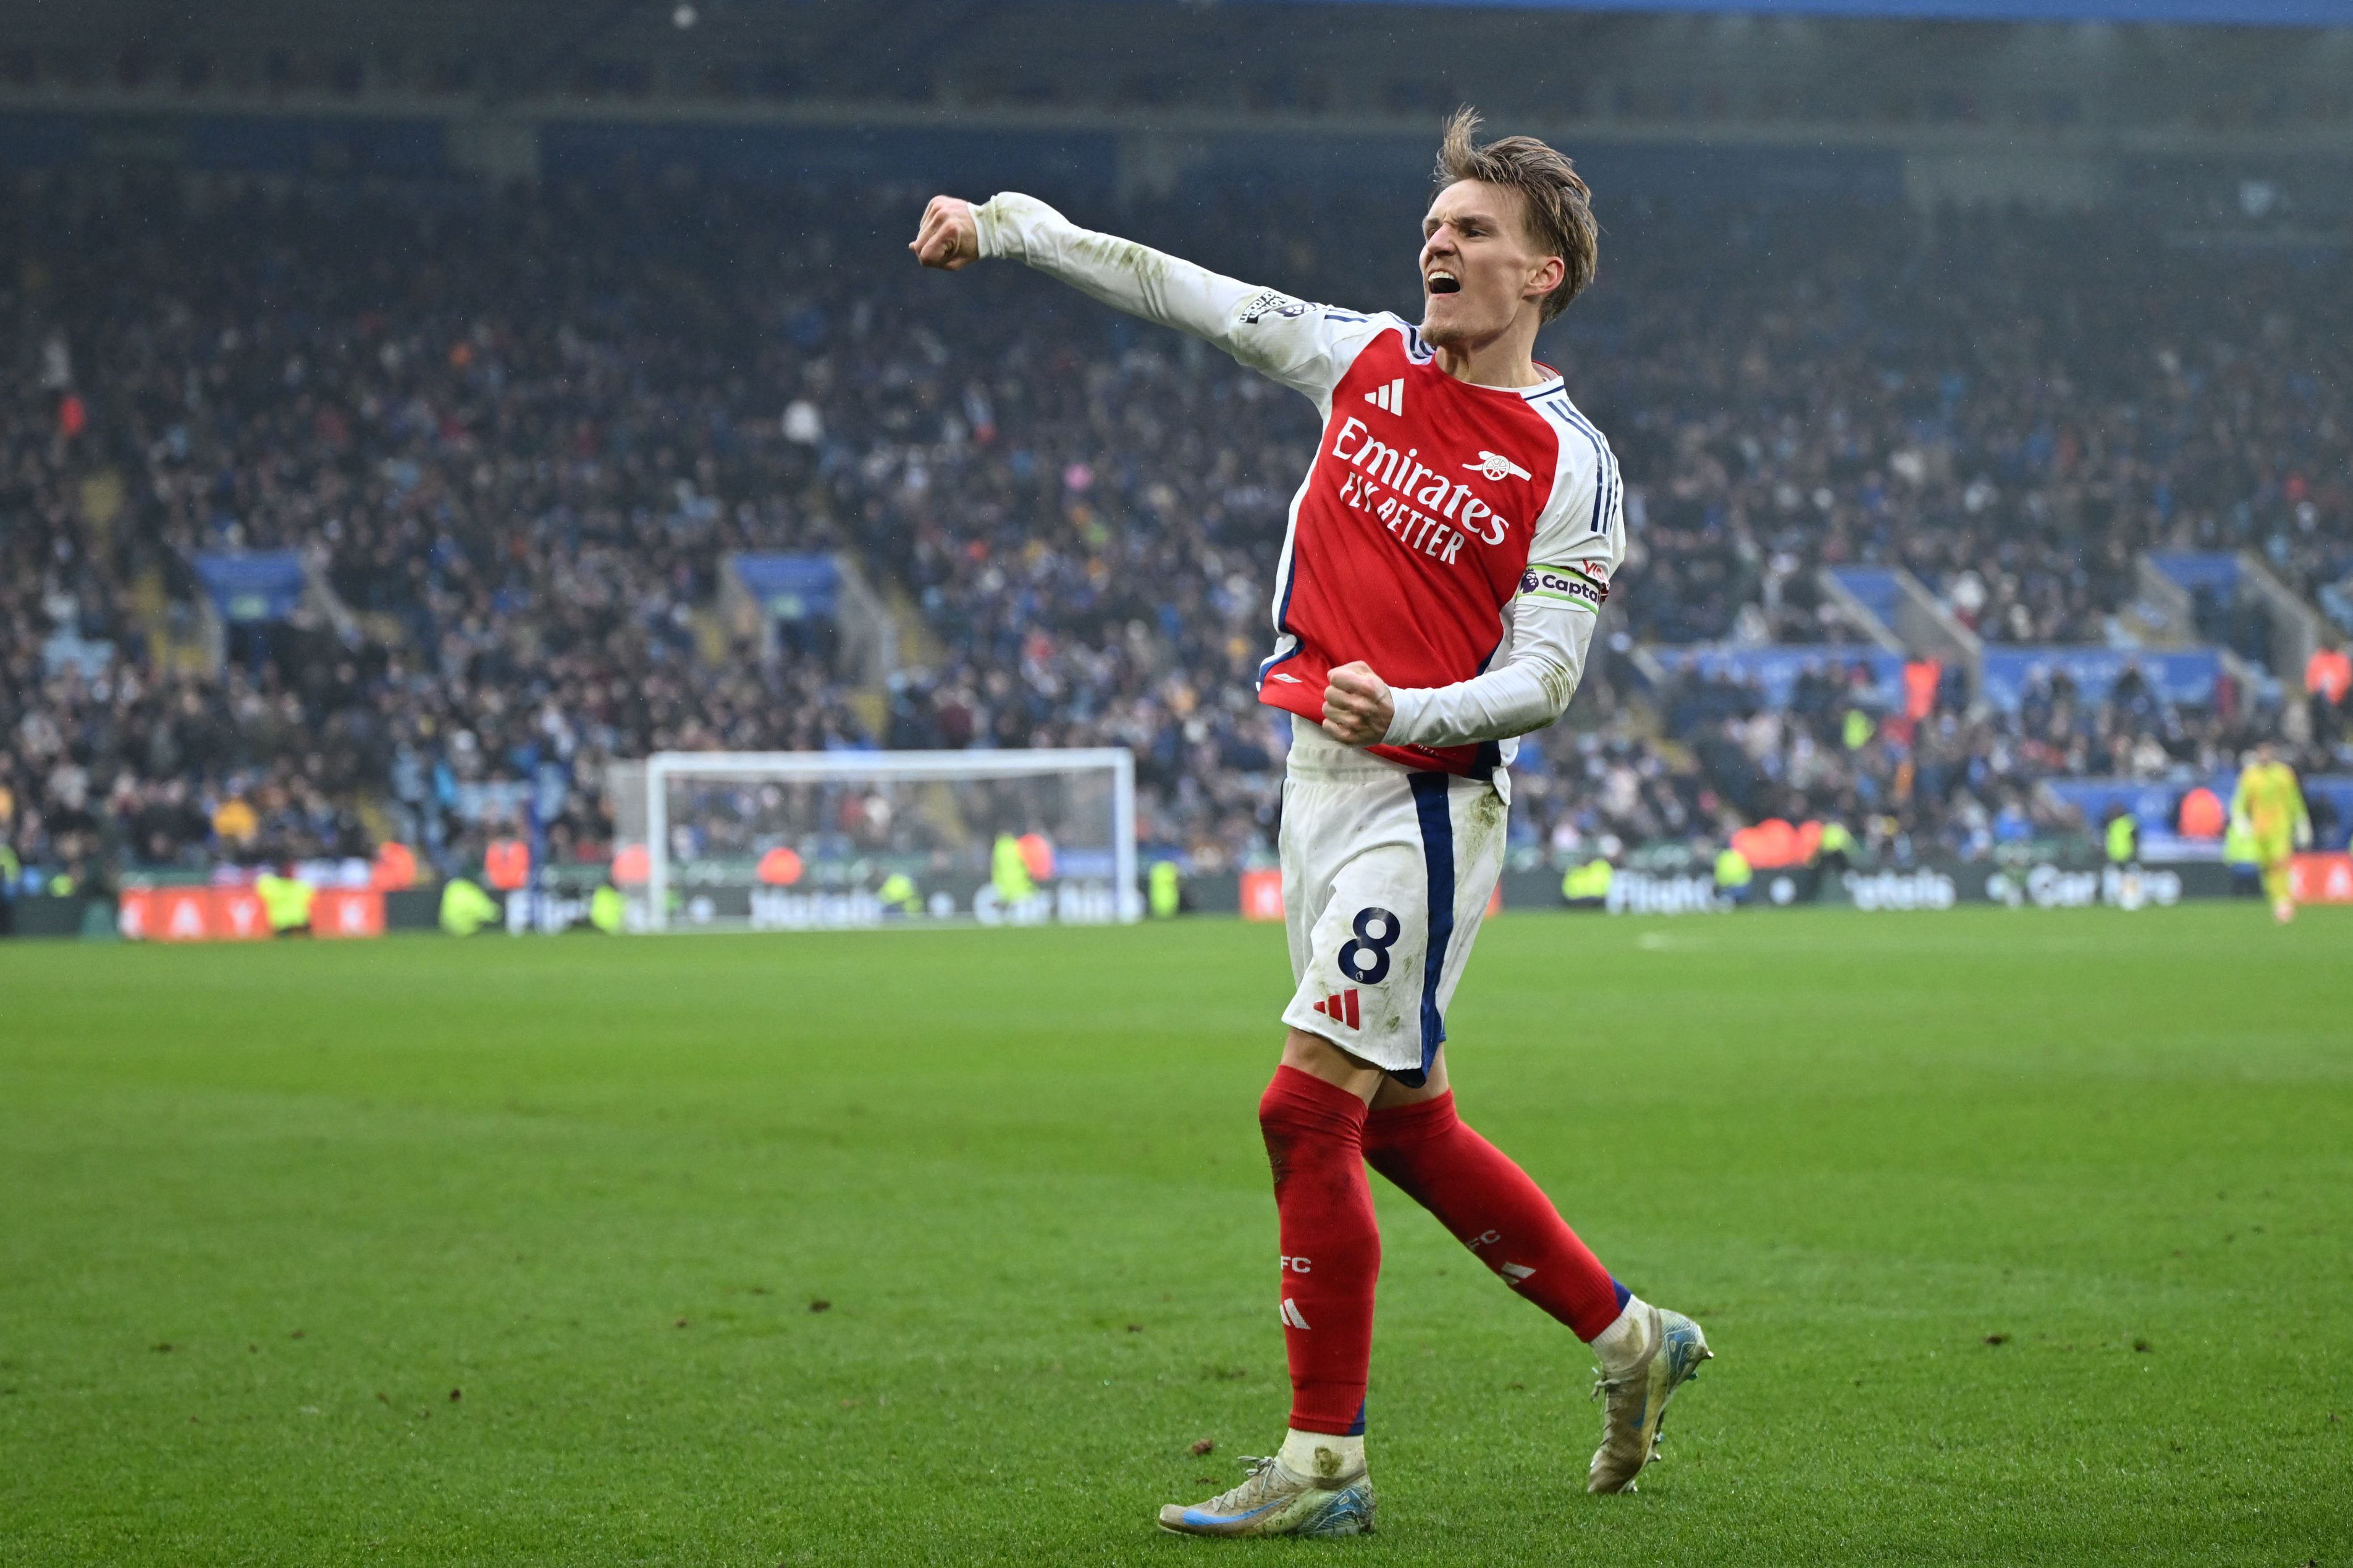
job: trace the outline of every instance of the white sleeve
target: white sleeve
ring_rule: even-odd
[[[1511,647],[1504,663],[1476,678],[1442,688],[1392,689],[1396,714],[1382,741],[1390,745],[1459,745],[1520,735],[1550,725],[1564,712],[1581,678],[1597,617],[1590,611],[1566,604],[1535,601],[1524,594],[1511,607]]]
[[[1595,435],[1588,458],[1564,471],[1561,489],[1541,517],[1519,593],[1511,605],[1509,647],[1503,664],[1468,680],[1440,688],[1392,689],[1395,715],[1383,741],[1385,744],[1458,745],[1520,735],[1550,725],[1565,711],[1582,677],[1611,574],[1624,557],[1622,487],[1607,445]]]
[[[1136,243],[1077,226],[1050,205],[1018,193],[1001,193],[974,209],[981,257],[1016,258],[1124,311],[1195,334],[1231,354],[1240,363],[1319,400],[1336,384],[1359,349],[1378,331],[1376,322],[1239,281]]]

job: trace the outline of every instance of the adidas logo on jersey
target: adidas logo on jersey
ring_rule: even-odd
[[[1351,1029],[1361,1027],[1357,991],[1352,988],[1328,996],[1313,1006],[1314,1010]]]
[[[1305,1331],[1310,1330],[1310,1326],[1293,1298],[1286,1297],[1282,1300],[1281,1315],[1285,1325]]]
[[[1404,378],[1398,377],[1364,395],[1366,401],[1393,415],[1402,416]],[[1521,477],[1527,477],[1524,472]]]

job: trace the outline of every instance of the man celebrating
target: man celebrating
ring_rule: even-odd
[[[1501,1278],[1593,1345],[1608,1401],[1588,1489],[1626,1491],[1652,1456],[1667,1402],[1710,1353],[1695,1323],[1637,1300],[1601,1267],[1526,1174],[1456,1117],[1442,1050],[1445,1012],[1502,868],[1514,738],[1554,722],[1570,701],[1625,542],[1619,472],[1607,443],[1532,353],[1537,334],[1594,277],[1597,231],[1586,186],[1565,156],[1530,137],[1474,143],[1477,116],[1462,110],[1447,125],[1419,258],[1424,321],[1343,310],[1244,284],[1123,239],[1078,228],[1043,203],[1008,192],[979,206],[935,196],[911,247],[923,265],[955,270],[980,258],[1016,258],[1110,305],[1198,336],[1314,402],[1324,425],[1316,457],[1293,500],[1272,604],[1276,647],[1259,672],[1260,700],[1293,714],[1281,836],[1287,928],[1295,984],[1281,1063],[1259,1109],[1280,1213],[1282,1316],[1294,1394],[1287,1439],[1236,1489],[1199,1505],[1162,1509],[1164,1529],[1206,1535],[1341,1535],[1372,1530],[1376,1505],[1365,1456],[1365,1403],[1379,1247],[1366,1162],[1425,1206]]]

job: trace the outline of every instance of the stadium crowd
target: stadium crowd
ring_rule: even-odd
[[[364,855],[388,836],[455,870],[534,803],[559,856],[610,854],[605,768],[649,751],[1119,743],[1138,754],[1145,837],[1215,867],[1271,846],[1282,731],[1250,693],[1289,490],[1314,449],[1312,410],[1196,344],[1117,319],[1010,268],[951,279],[919,274],[897,249],[920,195],[873,189],[809,204],[714,185],[409,193],[26,182],[0,218],[19,373],[0,388],[0,830],[21,860],[96,884],[132,869]],[[1633,544],[1607,642],[1855,642],[1813,583],[1821,563],[1905,564],[1989,642],[2099,641],[2128,597],[2137,549],[2253,547],[2315,595],[2353,569],[2353,380],[2342,264],[2187,275],[2114,227],[2012,215],[1919,226],[1865,213],[1660,210],[1616,216],[1602,283],[1546,342],[1624,458]],[[2273,723],[2240,693],[2184,711],[2128,688],[2100,706],[2053,688],[2009,718],[1975,713],[1957,691],[1926,714],[1860,713],[1834,671],[1783,712],[1738,688],[1640,692],[1631,662],[1605,653],[1567,723],[1528,746],[1514,832],[1523,849],[1712,837],[1766,814],[1839,814],[1892,856],[2057,828],[2033,788],[2045,776],[2208,767]],[[1100,220],[1235,272],[1360,304],[1409,304],[1358,204],[1240,195],[1105,210]],[[913,618],[887,689],[860,690],[817,637],[767,658],[712,608],[732,551],[849,552]],[[324,588],[280,624],[231,626],[217,665],[200,645],[201,553],[297,549]]]
[[[2133,595],[2133,557],[2141,549],[2258,550],[2307,596],[2353,572],[2353,300],[2343,260],[2189,254],[2112,211],[2079,217],[1946,213],[1930,238],[1879,215],[1784,210],[1698,228],[1673,214],[1645,219],[1643,272],[1565,317],[1562,331],[1584,400],[1609,411],[1629,473],[1648,479],[1637,539],[1649,554],[1642,595],[1628,599],[1638,636],[1676,644],[1750,633],[1751,640],[1820,642],[1821,605],[1784,595],[1822,563],[1869,563],[1908,567],[1989,643],[2097,643]],[[1739,625],[1744,605],[1773,613],[1750,629]]]
[[[1933,849],[1968,858],[2084,827],[2036,786],[2053,779],[2094,777],[2201,783],[2232,773],[2256,742],[2278,738],[2278,713],[2257,707],[2227,673],[2203,707],[2168,702],[2140,672],[2129,668],[2100,701],[2088,700],[2063,670],[2032,680],[2015,711],[1960,701],[1957,681],[1944,680],[1924,711],[1891,710],[1870,699],[1867,671],[1831,667],[1800,677],[1786,703],[1776,707],[1756,685],[1692,674],[1672,686],[1671,726],[1689,761],[1681,776],[1697,817],[1719,835],[1767,817],[1847,823],[1873,855],[1901,862]],[[1637,818],[1630,842],[1673,833],[1672,817],[1657,825]],[[2296,753],[2311,773],[2327,770],[2331,753],[2316,745]]]

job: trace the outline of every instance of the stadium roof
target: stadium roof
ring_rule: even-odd
[[[1255,137],[1278,162],[1307,137],[1393,143],[1400,167],[1426,168],[1426,142],[1440,115],[1469,100],[1503,126],[1576,144],[1870,149],[2055,171],[2058,157],[2233,158],[2233,178],[2279,179],[2281,157],[2353,165],[2353,0],[222,0],[195,13],[143,0],[78,0],[74,5],[0,5],[0,165],[140,160],[198,163],[194,117],[371,117],[421,127],[417,136],[501,179],[554,168],[537,128],[561,122],[657,156],[665,135],[742,126],[883,134],[1120,138],[1130,172],[1198,166],[1209,144]]]
[[[1393,5],[1604,12],[1682,13],[1812,16],[1864,19],[1918,19],[1989,22],[2057,22],[2098,21],[2152,24],[2233,25],[2319,26],[2353,25],[2353,0],[1312,0],[1315,4]],[[1257,4],[1297,4],[1303,0],[1246,0]]]

